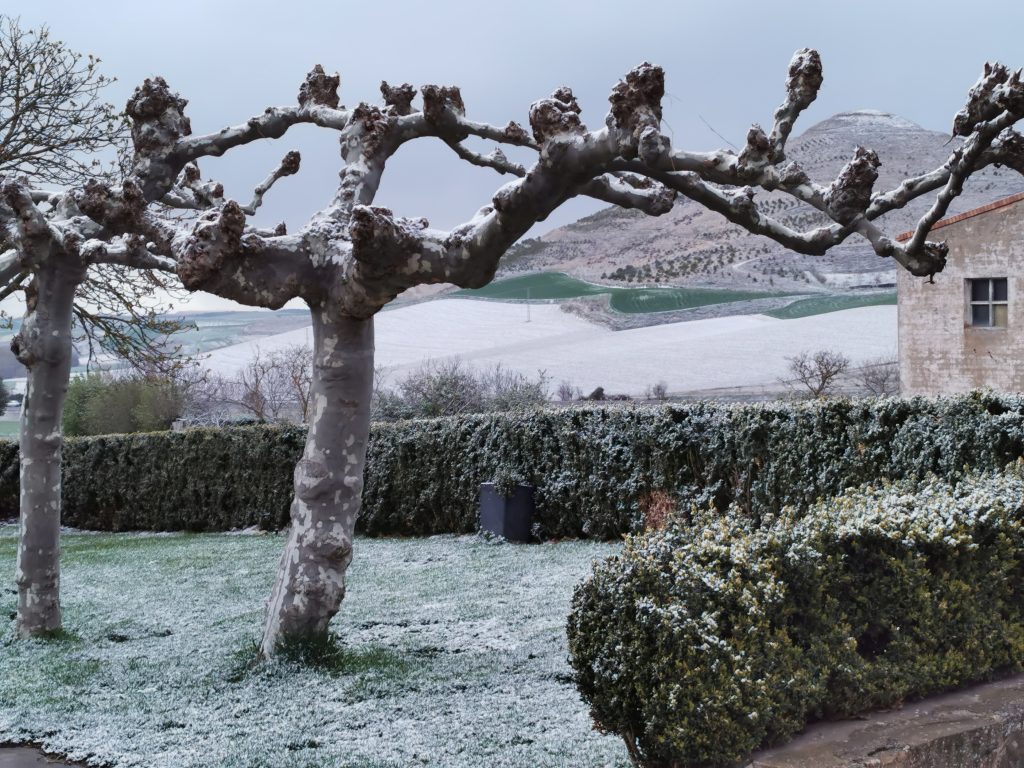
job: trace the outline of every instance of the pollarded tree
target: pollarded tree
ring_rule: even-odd
[[[98,180],[66,191],[50,193],[33,189],[24,177],[5,177],[0,184],[0,227],[10,248],[0,259],[0,297],[23,290],[26,306],[20,329],[11,342],[12,351],[27,370],[26,391],[19,433],[20,457],[20,515],[21,529],[16,570],[18,590],[17,633],[26,637],[61,629],[59,590],[59,539],[61,488],[62,414],[68,385],[77,328],[83,328],[90,345],[98,344],[151,371],[175,370],[176,362],[161,345],[160,333],[176,330],[181,324],[165,321],[140,303],[151,292],[166,285],[158,275],[176,273],[177,262],[157,252],[140,234],[101,224],[84,213],[108,187]],[[170,187],[160,204],[181,206],[181,199],[191,200],[206,190],[200,185],[186,181]],[[286,173],[279,170],[260,188],[248,210],[255,211],[272,182]],[[161,227],[173,226],[160,208],[146,215]],[[298,161],[289,155],[284,164],[293,173]],[[104,209],[109,216],[121,215],[117,204]],[[130,178],[121,187],[122,192],[135,189]],[[193,165],[185,176],[192,180],[197,171]],[[123,314],[114,314],[109,307],[120,307]]]
[[[70,373],[73,345],[73,323],[76,294],[91,269],[101,265],[124,265],[173,271],[173,261],[148,253],[136,238],[112,239],[80,212],[71,193],[36,195],[23,180],[7,180],[0,187],[0,223],[6,231],[11,248],[0,265],[0,283],[25,290],[26,308],[20,329],[12,342],[12,350],[27,369],[26,393],[20,429],[21,537],[19,543],[16,576],[19,591],[17,632],[25,636],[60,629],[59,560],[61,417]]]
[[[40,185],[71,186],[98,179],[109,179],[118,172],[114,158],[116,151],[127,146],[128,126],[126,118],[100,96],[111,80],[100,73],[97,58],[76,53],[51,37],[46,29],[24,30],[10,17],[0,16],[0,300],[20,293],[27,307],[23,324],[11,347],[28,369],[24,416],[20,437],[23,458],[22,535],[18,557],[19,604],[17,630],[22,635],[59,629],[59,575],[60,417],[75,341],[86,343],[90,359],[101,349],[145,369],[174,367],[166,340],[182,324],[160,316],[161,304],[153,295],[177,284],[174,262],[156,257],[131,239],[115,239],[80,213],[74,191],[41,189]],[[0,311],[0,320],[9,324],[9,318]]]
[[[402,290],[422,283],[449,282],[465,287],[481,287],[493,277],[503,252],[568,198],[582,194],[656,215],[669,211],[677,192],[718,211],[736,223],[804,253],[823,253],[856,232],[916,275],[932,275],[944,267],[945,247],[924,239],[972,171],[996,162],[1024,170],[1024,140],[1009,128],[1024,115],[1024,87],[1002,67],[988,67],[955,123],[955,134],[965,137],[944,166],[883,193],[872,193],[878,160],[863,148],[828,187],[816,184],[794,163],[785,163],[785,144],[797,117],[814,100],[822,80],[819,55],[806,49],[793,57],[784,101],[769,135],[754,126],[743,152],[692,153],[675,150],[660,130],[663,71],[645,63],[613,88],[605,126],[592,132],[581,123],[579,106],[568,87],[530,106],[530,134],[516,123],[496,127],[469,120],[458,88],[423,86],[418,107],[413,87],[382,84],[383,105],[338,106],[338,79],[315,67],[300,89],[297,106],[270,109],[238,126],[204,136],[191,136],[182,101],[160,78],[143,83],[129,104],[135,153],[132,174],[121,186],[92,183],[75,198],[80,208],[108,239],[156,259],[172,261],[185,287],[273,309],[300,297],[311,307],[314,335],[314,369],[308,442],[296,468],[291,530],[268,607],[261,648],[269,657],[281,640],[324,634],[343,597],[362,485],[373,374],[373,316]],[[191,163],[259,139],[278,138],[299,122],[339,131],[343,166],[335,198],[294,235],[247,226],[245,208],[224,198],[222,189],[198,185]],[[433,231],[423,219],[405,219],[372,204],[387,160],[407,141],[422,138],[442,140],[463,160],[513,176],[474,217],[449,232]],[[805,232],[790,229],[757,210],[754,188],[783,191],[827,214],[835,224]],[[911,241],[900,245],[872,223],[880,215],[933,190],[941,190]],[[535,150],[537,158],[529,169],[511,161],[499,150],[483,156],[462,143],[471,136]],[[173,225],[152,214],[154,203],[171,201],[205,210],[194,226]]]
[[[64,188],[117,173],[116,155],[128,147],[128,125],[124,115],[102,98],[103,90],[115,81],[100,72],[100,58],[71,50],[62,41],[53,39],[46,27],[23,29],[16,18],[0,15],[0,177],[31,177],[36,202],[58,199],[59,194],[41,191],[41,184]],[[74,306],[78,340],[87,345],[90,355],[102,348],[135,363],[151,364],[162,357],[164,339],[181,325],[159,317],[160,304],[143,301],[157,289],[166,290],[172,285],[150,273],[133,273],[115,265],[94,265],[81,284]],[[4,280],[0,287],[0,298],[25,291],[31,273],[18,269],[18,256],[10,251],[7,228],[0,227],[0,258]]]
[[[641,95],[629,92],[636,105],[619,110],[619,124],[592,136],[585,133],[574,97],[566,88],[531,107],[532,136],[514,122],[500,128],[467,120],[458,88],[424,86],[421,109],[412,109],[416,91],[410,86],[382,86],[384,107],[361,104],[351,110],[339,107],[337,78],[315,67],[301,87],[297,106],[271,109],[242,125],[207,136],[191,137],[184,104],[159,78],[144,83],[129,104],[135,150],[133,175],[119,188],[95,183],[85,189],[78,203],[92,220],[116,236],[138,238],[163,258],[175,259],[183,284],[252,305],[276,308],[299,296],[312,311],[314,356],[310,425],[305,452],[296,469],[292,528],[268,609],[262,649],[269,656],[282,638],[324,634],[344,595],[344,574],[351,557],[353,531],[360,504],[373,372],[373,315],[404,289],[426,282],[451,282],[472,288],[488,283],[506,249],[565,200],[582,193],[656,214],[669,210],[675,194],[634,174],[606,175],[606,168],[616,157],[635,157],[639,123],[658,122]],[[246,227],[246,210],[233,202],[187,195],[179,177],[193,161],[261,138],[281,136],[290,126],[305,122],[339,130],[345,165],[336,197],[295,235]],[[371,207],[387,159],[407,141],[429,137],[441,139],[465,160],[524,177],[502,188],[493,201],[466,224],[449,233],[429,229],[426,221],[397,218],[387,209]],[[540,161],[528,172],[497,151],[488,155],[475,154],[461,143],[471,135],[540,151]],[[149,203],[174,197],[183,205],[209,208],[193,228],[173,226],[152,215]]]

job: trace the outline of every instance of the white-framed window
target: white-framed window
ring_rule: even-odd
[[[1008,295],[1007,278],[972,278],[967,280],[966,292],[968,297],[967,318],[967,324],[974,327],[1004,328],[1008,326]]]

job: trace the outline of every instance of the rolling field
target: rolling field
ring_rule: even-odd
[[[893,354],[896,347],[896,306],[869,306],[786,320],[759,315],[741,315],[673,323],[620,331],[594,325],[551,304],[527,305],[506,302],[441,299],[398,308],[375,318],[376,362],[392,383],[428,360],[458,357],[475,368],[486,369],[498,364],[533,377],[543,369],[555,385],[565,380],[587,392],[599,385],[614,393],[641,394],[647,387],[664,380],[670,392],[775,384],[787,373],[787,358],[808,350],[833,349],[844,353],[855,363]],[[206,358],[207,367],[230,377],[251,360],[257,346],[266,353],[283,345],[308,343],[307,330],[299,329],[214,351]]]
[[[310,324],[308,310],[283,309],[275,312],[259,310],[192,313],[183,315],[181,319],[185,322],[194,324],[192,328],[187,328],[174,336],[173,341],[181,346],[184,353],[195,354],[235,344],[247,337],[270,335]]]
[[[480,289],[461,290],[451,295],[464,297],[511,301],[522,300],[558,300],[605,294],[609,294],[611,308],[616,311],[631,314],[681,310],[713,304],[727,303],[778,295],[773,293],[719,289],[683,288],[624,288],[599,285],[579,280],[562,273],[537,273],[495,281]]]
[[[779,319],[787,320],[800,318],[861,307],[897,305],[897,298],[895,292],[887,292],[858,296],[848,295],[812,297],[798,300],[782,308],[765,312],[764,314]]]
[[[614,289],[579,280],[562,273],[535,273],[527,275],[497,280],[480,289],[465,289],[454,292],[454,296],[503,300],[543,300],[576,298],[607,293]]]

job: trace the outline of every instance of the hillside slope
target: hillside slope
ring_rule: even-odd
[[[460,299],[443,299],[408,306],[380,314],[375,320],[376,361],[386,381],[393,384],[426,361],[458,357],[473,367],[485,370],[499,364],[533,378],[543,370],[554,387],[564,380],[587,392],[600,385],[612,393],[640,395],[652,385],[663,381],[671,394],[741,387],[779,387],[779,379],[787,376],[788,358],[805,350],[832,349],[845,353],[855,365],[881,357],[893,357],[896,349],[896,306],[863,307],[783,321],[762,315],[741,315],[672,323],[617,332],[582,320],[549,303],[529,307],[505,302]],[[251,359],[257,347],[265,353],[293,344],[307,343],[306,331],[299,329],[214,351],[203,360],[206,367],[230,378]]]
[[[506,260],[509,270],[559,270],[585,279],[631,283],[662,283],[784,290],[832,290],[894,283],[894,263],[877,257],[865,242],[854,237],[822,258],[802,256],[759,236],[752,235],[692,201],[680,199],[672,212],[655,219],[636,212],[610,208],[517,246]],[[800,163],[813,180],[827,184],[851,157],[857,145],[875,149],[882,162],[875,190],[888,190],[907,177],[936,168],[946,160],[952,148],[948,135],[923,128],[898,116],[871,110],[843,112],[813,126],[789,143],[788,157]],[[1024,189],[1024,177],[1010,170],[989,168],[972,178],[949,212],[962,212]],[[791,226],[805,229],[827,221],[822,214],[782,193],[761,193],[758,198],[761,209]],[[899,211],[893,211],[879,221],[893,234],[910,228],[931,203],[930,195]]]

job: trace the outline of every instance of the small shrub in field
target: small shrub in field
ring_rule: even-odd
[[[464,364],[457,357],[449,360],[428,361],[399,381],[395,389],[384,384],[382,375],[377,376],[371,412],[376,420],[393,420],[443,417],[461,414],[509,411],[542,407],[548,403],[550,378],[541,370],[535,380],[519,372],[497,365],[492,369],[479,372]]]

